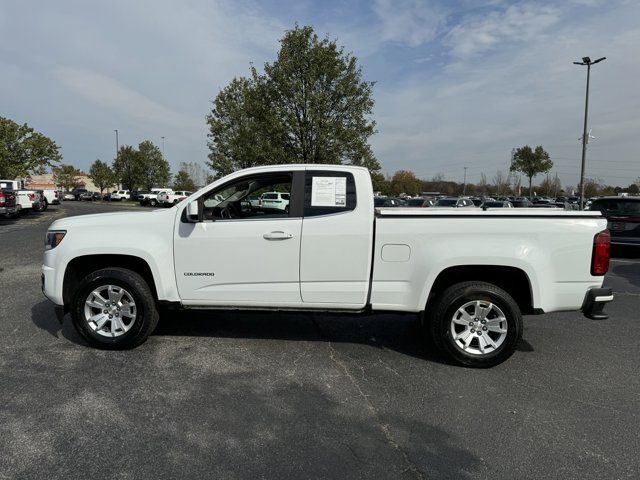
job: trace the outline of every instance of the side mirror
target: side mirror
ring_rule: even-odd
[[[185,213],[186,221],[190,223],[197,223],[203,221],[203,197],[200,197],[194,201],[190,201],[187,205]]]

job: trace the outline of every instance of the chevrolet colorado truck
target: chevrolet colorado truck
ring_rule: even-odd
[[[157,325],[160,309],[255,309],[359,312],[382,311],[413,312],[436,345],[456,363],[473,367],[488,367],[502,362],[514,352],[523,330],[522,314],[578,310],[591,319],[606,318],[602,306],[614,299],[611,289],[602,287],[609,263],[610,237],[601,213],[530,209],[447,209],[375,208],[369,172],[362,167],[326,165],[279,165],[241,170],[218,180],[169,209],[140,212],[116,212],[56,219],[46,234],[42,282],[43,293],[54,303],[59,320],[68,311],[76,329],[89,344],[104,349],[129,349],[144,342]],[[273,191],[291,194],[288,211],[256,209],[249,199]],[[114,229],[127,234],[113,236]]]

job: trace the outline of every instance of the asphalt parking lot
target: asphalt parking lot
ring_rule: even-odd
[[[382,314],[366,316],[245,312],[179,313],[162,319],[158,330],[145,344],[133,351],[107,352],[86,347],[67,319],[61,327],[39,287],[44,233],[49,223],[58,217],[136,207],[69,202],[42,213],[27,215],[16,221],[0,220],[0,478],[115,478],[122,479],[191,478],[435,478],[439,479],[532,478],[592,479],[638,478],[640,443],[640,336],[638,330],[640,303],[640,259],[629,254],[614,261],[606,280],[617,292],[616,300],[608,306],[610,320],[595,322],[573,312],[526,317],[524,339],[515,355],[503,365],[487,370],[466,369],[450,365],[422,341],[413,316]]]

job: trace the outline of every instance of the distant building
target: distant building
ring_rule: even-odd
[[[20,180],[23,181],[25,188],[48,190],[62,190],[62,187],[56,184],[55,178],[52,173],[45,173],[47,174],[36,175],[32,175]],[[93,182],[89,176],[83,172],[78,177],[78,181],[77,188],[84,188],[91,192],[99,192],[100,190]],[[113,188],[118,188],[114,184]],[[109,190],[112,188],[108,188],[105,190]]]

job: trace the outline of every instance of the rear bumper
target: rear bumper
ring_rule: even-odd
[[[608,314],[604,313],[603,309],[607,302],[611,302],[614,298],[613,292],[611,288],[592,288],[586,293],[582,308],[582,311],[585,317],[595,320],[604,320],[608,318]]]

